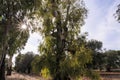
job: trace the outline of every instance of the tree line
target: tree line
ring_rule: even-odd
[[[95,40],[89,40],[88,42],[87,40],[86,46],[90,48],[92,52],[91,55],[92,59],[89,64],[88,62],[86,65],[86,70],[96,70],[103,71],[107,71],[109,72],[114,70],[112,69],[119,69],[120,67],[120,51],[118,50],[109,50],[103,51],[102,48],[102,42]],[[15,64],[15,68],[14,69],[18,72],[22,73],[35,74],[39,74],[37,75],[42,74],[40,75],[46,78],[49,78],[50,76],[50,72],[46,69],[48,68],[43,68],[43,66],[47,64],[47,61],[44,55],[35,55],[35,54],[31,52],[27,52],[26,54],[19,54],[16,58]],[[91,76],[88,72],[85,76],[90,75],[89,77]],[[96,75],[95,77],[93,76],[92,78],[96,78]],[[64,71],[65,71],[64,69],[66,68],[61,69]],[[69,70],[68,72],[70,73]]]

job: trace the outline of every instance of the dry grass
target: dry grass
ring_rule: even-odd
[[[35,76],[31,75],[21,74],[14,72],[13,72],[11,76],[7,76],[6,79],[7,80],[45,80],[39,76]]]

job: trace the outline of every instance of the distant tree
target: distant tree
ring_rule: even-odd
[[[15,69],[17,72],[28,73],[28,74],[31,73],[32,69],[32,68],[31,64],[34,58],[34,53],[32,52],[28,52],[25,54],[19,54],[16,58],[15,65]]]
[[[102,42],[97,40],[92,40],[94,39],[90,40],[87,42],[87,46],[94,51],[98,52],[99,51],[102,49]]]
[[[21,72],[19,71],[23,72],[22,67],[21,69],[22,64],[21,64],[24,54],[18,54],[18,55],[15,60],[15,69],[17,72]]]
[[[105,52],[107,62],[106,65],[106,69],[107,71],[111,71],[112,68],[120,68],[120,55],[117,55],[120,53],[116,53],[118,52],[114,50],[110,50]]]
[[[94,55],[92,63],[93,61],[93,68],[95,69],[99,69],[100,70],[104,69],[106,63],[105,54],[102,52],[98,52],[95,54]]]
[[[93,59],[92,57],[92,62],[87,65],[89,67],[87,68],[100,69],[100,70],[104,67],[105,63],[105,56],[102,51],[102,42],[101,41],[93,40],[89,40],[87,43],[87,47],[92,50],[92,55]]]

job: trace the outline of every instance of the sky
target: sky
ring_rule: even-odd
[[[30,53],[31,51],[34,52],[35,54],[39,54],[38,49],[38,47],[42,39],[40,35],[40,33],[31,33],[29,38],[24,49],[20,52],[23,53],[23,54],[29,51]]]
[[[86,20],[85,19],[86,23],[82,28],[82,32],[88,32],[89,36],[88,34],[88,39],[95,39],[101,41],[102,41],[103,45],[103,48],[106,48],[107,50],[111,49],[118,50],[120,49],[120,23],[117,22],[114,15],[117,8],[117,6],[120,2],[120,0],[85,0],[85,3],[88,10],[88,16]]]
[[[82,32],[88,32],[89,36],[88,34],[88,39],[95,39],[103,42],[103,48],[105,48],[109,50],[110,49],[119,50],[120,48],[120,23],[119,23],[114,19],[116,18],[112,15],[114,15],[115,11],[117,8],[117,6],[120,2],[120,0],[85,0],[86,7],[88,10],[88,16],[86,20],[85,19],[86,24],[82,27]],[[26,44],[25,49],[21,51],[23,52],[21,53],[25,53],[29,51],[33,51],[35,54],[39,54],[38,49],[39,44],[41,40],[41,37],[39,33],[32,33],[30,37]]]

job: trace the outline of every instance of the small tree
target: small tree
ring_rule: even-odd
[[[120,57],[117,52],[118,51],[110,50],[105,52],[107,62],[106,65],[106,69],[107,71],[111,71],[112,68],[119,68],[120,66],[119,61],[120,63]]]
[[[105,62],[105,56],[102,51],[102,42],[95,40],[89,40],[87,43],[87,47],[91,49],[92,51],[92,58],[93,56],[92,61],[91,63],[87,65],[88,68],[97,69],[103,70],[101,69],[104,68]]]

